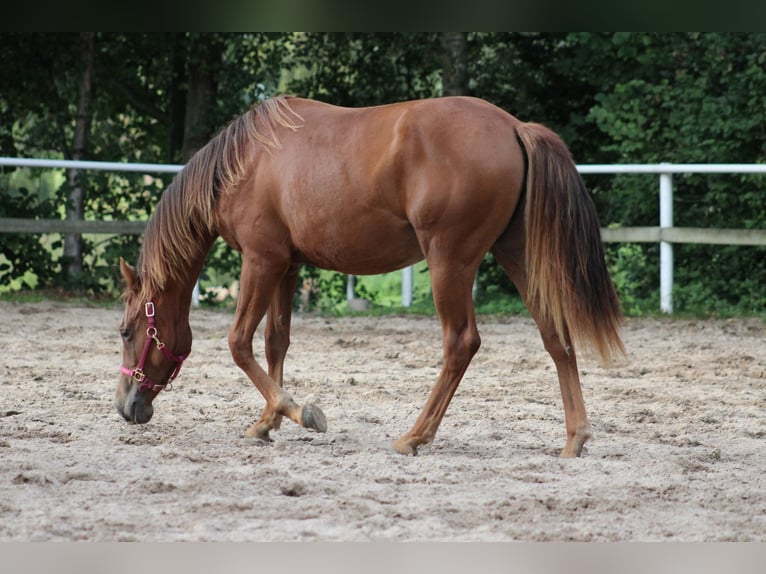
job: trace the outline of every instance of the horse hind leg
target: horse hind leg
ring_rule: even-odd
[[[564,407],[567,436],[567,443],[559,455],[563,458],[571,458],[580,456],[585,442],[592,436],[584,403],[575,354],[568,337],[564,345],[560,340],[551,321],[541,321],[539,317],[535,317],[545,348],[553,360],[556,367]]]
[[[443,268],[429,263],[434,301],[442,325],[444,362],[441,372],[432,390],[422,411],[411,430],[395,441],[392,446],[400,453],[415,455],[419,446],[432,442],[445,412],[470,362],[480,346],[480,339],[474,315],[471,293],[476,267],[459,269]]]
[[[518,237],[507,237],[493,247],[492,252],[509,277],[513,281],[536,323],[546,350],[553,360],[555,364],[564,406],[567,442],[560,454],[562,458],[580,457],[585,442],[591,437],[591,433],[582,393],[576,357],[568,337],[563,343],[558,337],[552,320],[543,318],[540,313],[528,304],[523,240]]]

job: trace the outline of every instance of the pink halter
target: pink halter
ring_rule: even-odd
[[[145,314],[148,319],[149,325],[146,331],[146,339],[141,356],[137,365],[134,369],[129,369],[123,365],[119,368],[122,373],[131,377],[139,384],[139,390],[151,390],[155,392],[159,392],[166,388],[170,390],[172,381],[177,377],[183,363],[190,354],[180,355],[180,356],[173,354],[158,337],[158,331],[155,325],[155,307],[153,302],[149,301],[145,303]],[[158,383],[153,381],[145,374],[143,370],[151,345],[154,340],[157,349],[161,351],[168,359],[176,364],[175,368],[166,381]]]

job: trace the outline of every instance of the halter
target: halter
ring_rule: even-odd
[[[139,390],[151,390],[155,392],[159,392],[166,388],[170,391],[172,382],[177,376],[183,363],[189,355],[189,353],[179,356],[172,353],[158,337],[158,331],[155,325],[155,307],[153,302],[149,301],[145,303],[145,312],[149,325],[146,331],[146,339],[141,356],[136,367],[133,370],[121,365],[120,370],[122,373],[131,377],[139,384]],[[157,349],[161,351],[168,359],[176,364],[173,371],[165,382],[157,383],[151,380],[143,371],[144,365],[151,347],[152,341],[154,341]]]

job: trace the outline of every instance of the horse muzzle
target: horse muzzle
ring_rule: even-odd
[[[153,407],[151,405],[139,400],[133,400],[128,406],[128,408],[123,411],[122,414],[126,421],[136,424],[143,424],[149,422],[153,415]]]
[[[137,385],[131,385],[132,388],[125,394],[118,393],[115,399],[115,406],[118,413],[128,422],[134,424],[143,424],[149,422],[153,415],[154,410],[150,400],[146,397],[146,393],[138,391]]]

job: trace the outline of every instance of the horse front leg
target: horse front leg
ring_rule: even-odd
[[[295,402],[291,395],[260,366],[253,356],[252,342],[256,329],[284,278],[288,274],[289,262],[282,266],[276,265],[268,259],[251,255],[244,256],[241,275],[241,288],[234,323],[229,335],[229,345],[234,361],[247,375],[266,400],[264,416],[247,430],[246,436],[269,440],[269,431],[273,428],[278,416],[285,416],[303,427],[325,432],[327,427],[325,416],[318,407],[306,404],[302,407]],[[277,360],[271,368],[273,373],[281,369],[281,362]],[[279,357],[278,352],[272,357]]]
[[[293,298],[298,277],[299,265],[293,264],[281,281],[275,292],[267,313],[265,332],[265,350],[268,366],[268,374],[279,386],[283,388],[283,374],[284,362],[290,343],[290,333],[293,304]],[[267,404],[264,409],[259,420],[246,431],[245,435],[263,438],[264,430],[267,439],[269,429],[277,430],[281,427],[282,416],[275,411]]]

